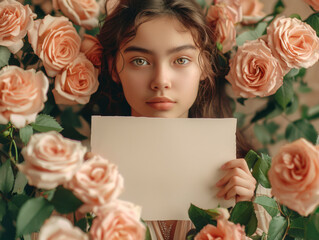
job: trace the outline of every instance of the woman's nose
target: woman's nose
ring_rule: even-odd
[[[151,84],[151,89],[156,90],[170,89],[172,84],[171,82],[169,69],[168,69],[164,66],[160,66],[155,70],[154,75]]]

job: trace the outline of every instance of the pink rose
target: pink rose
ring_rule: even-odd
[[[14,66],[7,66],[0,70],[0,124],[7,124],[9,121],[18,128],[21,128],[30,123],[35,121],[37,115],[44,107],[44,103],[47,99],[46,95],[49,87],[49,83],[47,77],[41,71],[36,73],[34,69],[27,70]]]
[[[5,0],[0,2],[0,45],[5,46],[14,54],[18,52],[23,46],[23,39],[27,33],[28,30],[33,27],[34,22],[33,18],[36,18],[36,14],[34,14],[28,5],[24,6],[20,3],[14,0]]]
[[[282,66],[285,71],[289,71],[289,68],[307,68],[311,66],[317,62],[319,58],[319,39],[316,34],[315,30],[309,25],[295,18],[289,18],[279,17],[270,24],[267,29],[267,38],[269,47],[271,48],[275,57],[280,60]]]
[[[96,68],[100,68],[101,67],[101,63],[103,48],[102,46],[96,37],[91,36],[93,35],[84,34],[84,38],[83,38],[81,46],[80,51],[84,53],[85,55],[92,63]]]
[[[87,235],[78,228],[73,226],[70,221],[62,217],[56,216],[51,217],[45,221],[40,230],[38,240],[60,240],[64,239],[71,240],[87,240],[89,239]]]
[[[22,154],[24,158],[24,163],[18,165],[19,170],[25,174],[28,180],[29,184],[39,188],[52,189],[70,180],[83,163],[84,155],[86,152],[86,147],[82,146],[81,142],[65,138],[57,132],[53,131],[45,133],[40,133],[32,135],[27,146],[22,149]]]
[[[99,12],[99,4],[95,1],[97,0],[67,0],[69,1],[63,0],[52,0],[54,10],[62,9],[61,10],[66,17],[67,17],[73,22],[78,25],[82,26],[87,29],[91,29],[98,26],[98,19],[97,19]]]
[[[231,18],[229,12],[225,6],[226,5],[212,5],[209,9],[207,15],[207,20],[209,24],[213,29],[217,36],[217,37],[216,41],[220,43],[223,47],[222,52],[225,53],[231,50],[234,45],[235,47],[236,43],[236,31],[234,23]]]
[[[119,174],[117,166],[111,163],[107,160],[97,155],[84,162],[81,167],[76,173],[70,181],[64,185],[67,188],[71,189],[74,194],[85,204],[80,207],[80,212],[87,212],[92,211],[97,212],[100,207],[108,203],[118,197],[123,190],[123,177]]]
[[[146,228],[140,220],[140,216],[136,214],[136,210],[131,208],[133,205],[129,203],[121,201],[115,201],[110,203],[109,207],[109,211],[107,211],[102,214],[97,216],[93,221],[92,226],[90,230],[90,234],[93,240],[108,240],[125,239],[144,240],[145,236]]]
[[[268,175],[272,188],[272,193],[280,203],[297,212],[301,215],[306,216],[312,212],[319,204],[319,149],[304,139],[300,139],[282,147],[277,155],[272,160],[272,164],[270,169]]]
[[[202,228],[200,232],[195,236],[194,240],[212,240],[216,239],[221,240],[245,240],[246,238],[244,227],[240,226],[239,224],[235,225],[235,224],[224,219],[218,219],[217,222],[217,226],[216,226],[209,224]]]
[[[284,75],[279,62],[272,54],[271,51],[263,40],[259,39],[258,40],[250,41],[239,47],[234,57],[230,61],[230,70],[226,78],[231,83],[233,91],[237,95],[245,98],[249,98],[257,96],[262,97],[268,96],[274,94],[282,84]]]
[[[243,14],[242,5],[242,1],[244,0],[215,0],[215,5],[221,5],[225,6],[227,10],[230,17],[230,21],[231,19],[233,23],[237,23],[242,21],[242,12]]]
[[[319,11],[319,1],[317,0],[304,0],[305,3],[311,6],[314,10]]]
[[[98,69],[94,68],[93,64],[87,59],[83,53],[80,53],[77,58],[64,69],[62,73],[57,75],[55,81],[55,87],[53,90],[54,97],[57,104],[64,104],[69,105],[80,104],[84,104],[88,103],[92,94],[97,91],[99,85],[98,78]]]
[[[28,31],[28,38],[32,47],[34,51],[40,58],[42,60],[48,76],[55,77],[61,70],[74,61],[74,59],[79,55],[80,49],[81,39],[70,21],[65,17],[52,17],[51,15],[47,15],[44,19],[40,20],[36,20],[33,28]]]
[[[265,13],[261,10],[263,10],[264,4],[259,1],[261,0],[242,0],[241,5],[242,5],[243,15],[243,22],[247,24],[255,23],[259,21],[261,18],[265,16]]]

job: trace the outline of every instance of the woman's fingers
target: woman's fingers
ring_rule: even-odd
[[[250,173],[250,171],[247,164],[246,160],[242,158],[238,159],[231,160],[224,164],[221,168],[224,170],[236,168],[240,168],[245,171],[245,172]]]

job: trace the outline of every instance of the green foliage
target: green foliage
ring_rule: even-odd
[[[63,129],[57,121],[52,117],[48,115],[43,114],[39,114],[36,119],[35,123],[31,123],[32,128],[37,131],[40,132],[56,131],[59,132],[63,130]]]
[[[278,208],[277,202],[274,199],[267,196],[257,196],[254,201],[255,203],[260,205],[264,207],[267,212],[268,212],[271,217],[273,217],[277,216],[280,212]]]
[[[8,48],[4,47],[5,46],[0,46],[0,68],[2,68],[4,66],[8,65],[9,60],[11,53]]]
[[[288,225],[288,223],[287,219],[282,216],[277,216],[273,218],[272,219],[270,223],[268,232],[268,236],[267,240],[279,240],[283,239],[284,234]]]
[[[54,206],[55,210],[62,214],[66,214],[69,213],[74,212],[83,204],[71,191],[60,186],[59,186],[55,192],[53,198],[51,202]]]
[[[205,210],[195,206],[196,205],[191,204],[190,209],[189,207],[188,214],[190,219],[193,223],[195,226],[197,231],[199,231],[205,226],[208,224],[211,224],[216,226],[216,221],[212,219],[212,218]]]
[[[304,138],[306,139],[314,144],[315,144],[317,137],[318,133],[317,132],[313,125],[307,120],[305,119],[299,119],[289,124],[286,129],[285,136],[288,141],[291,142],[300,138]]]
[[[4,193],[5,194],[9,193],[12,190],[14,181],[14,177],[11,165],[11,161],[9,160],[7,160],[0,168],[0,192]]]
[[[20,172],[17,172],[15,181],[14,186],[12,193],[15,193],[22,194],[27,183],[28,182],[26,177],[23,173],[19,171]]]
[[[31,135],[32,137],[33,132],[33,128],[29,125],[26,126],[20,129],[19,133],[20,137],[20,138],[25,145],[27,145],[28,141],[29,142]]]
[[[278,89],[275,95],[275,99],[278,104],[284,109],[285,109],[289,102],[291,102],[294,96],[294,91],[292,83],[293,82],[289,79],[285,79],[282,86]]]
[[[317,13],[319,12],[315,13],[309,16],[309,17],[304,21],[308,24],[315,30],[318,37],[319,37],[319,13]]]
[[[244,32],[241,34],[236,38],[236,42],[237,46],[241,46],[242,45],[247,41],[255,40],[261,37],[266,29],[267,27],[267,23],[263,22],[260,22],[255,29]]]

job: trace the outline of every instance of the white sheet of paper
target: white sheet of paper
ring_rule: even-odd
[[[218,190],[214,185],[223,175],[223,171],[219,169],[223,163],[236,158],[236,119],[232,118],[222,119],[195,119],[191,118],[179,119],[148,118],[140,117],[112,117],[92,116],[91,147],[92,152],[101,155],[117,165],[124,179],[125,190],[119,198],[132,202],[142,207],[142,219],[147,220],[188,220],[188,209],[191,203],[199,207],[207,209],[217,207],[219,203],[222,207],[230,207],[235,201],[224,201],[215,197]]]

